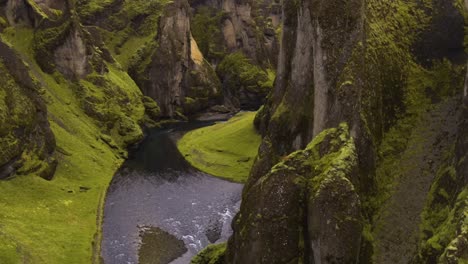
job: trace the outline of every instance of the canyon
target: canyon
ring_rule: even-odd
[[[214,207],[221,212],[227,206],[232,217],[232,229],[224,230],[222,241],[198,238],[203,244],[177,263],[416,263],[466,263],[468,259],[468,83],[467,56],[468,0],[297,0],[293,1],[263,0],[1,0],[0,8],[0,263],[111,263],[108,233],[118,237],[110,227],[139,224],[139,218],[150,217],[158,226],[142,228],[155,236],[170,240],[176,250],[187,236],[164,226],[154,212],[177,212],[172,209],[150,212],[136,209],[128,223],[116,216],[110,219],[121,207],[112,203],[136,204],[146,209],[147,201],[139,190],[145,190],[153,202],[164,199],[173,184],[182,190],[200,190],[203,195],[186,191],[171,204],[186,204],[184,199],[201,199],[202,206],[210,204],[207,191],[213,187],[213,199],[222,201]],[[133,175],[125,172],[136,156],[153,164],[172,164],[164,155],[165,150],[182,165]],[[128,258],[136,263],[169,263],[178,257],[157,257],[160,249],[156,246],[145,248],[144,260],[134,254]],[[185,124],[196,124],[207,118],[213,121],[207,127],[182,135],[178,129]],[[153,188],[146,181],[149,175],[159,175]],[[235,200],[223,200],[223,189]],[[159,140],[160,133],[169,133],[172,137]],[[198,211],[180,208],[199,218]],[[144,240],[136,230],[129,236]],[[172,182],[164,176],[178,174]],[[186,178],[200,179],[185,183]],[[211,178],[208,173],[224,179]]]

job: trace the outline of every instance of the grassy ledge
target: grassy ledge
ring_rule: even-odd
[[[206,127],[188,132],[177,144],[180,151],[191,164],[198,169],[209,174],[232,181],[239,182],[245,182],[247,179],[259,146],[261,142],[261,137],[255,130],[253,123],[256,112],[243,112],[238,114],[226,122],[218,123],[212,126]]]

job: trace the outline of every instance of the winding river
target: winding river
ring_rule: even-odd
[[[126,162],[115,176],[108,190],[104,211],[102,249],[101,254],[105,264],[160,263],[188,264],[194,255],[209,244],[226,241],[232,232],[230,224],[240,205],[242,185],[225,181],[197,171],[186,162],[176,147],[175,141],[183,132],[204,126],[211,125],[214,121],[194,121],[168,129],[156,129],[151,131],[145,140]]]

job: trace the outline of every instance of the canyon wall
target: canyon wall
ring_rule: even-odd
[[[282,45],[280,51],[275,86],[266,104],[258,113],[255,123],[264,138],[244,191],[241,209],[233,222],[234,234],[228,242],[224,260],[229,263],[372,263],[376,245],[373,237],[375,218],[389,192],[387,182],[391,176],[382,173],[387,163],[407,147],[403,143],[416,126],[413,122],[439,102],[453,96],[458,98],[462,92],[465,65],[463,13],[458,4],[441,1],[424,1],[431,9],[426,9],[416,2],[338,1],[305,0],[284,2],[283,9]],[[421,236],[422,241],[429,241],[424,250],[413,253],[424,259],[438,259],[442,254],[454,256],[454,261],[466,257],[463,213],[466,209],[463,191],[467,189],[463,178],[464,172],[455,181],[460,188],[446,188],[455,202],[441,201],[454,215],[435,222],[430,233]],[[453,228],[441,231],[444,221],[451,221]],[[455,108],[460,109],[463,103],[457,98]],[[459,143],[455,153],[464,153]],[[466,138],[460,129],[459,142]],[[452,32],[444,31],[450,26]],[[466,116],[460,119],[463,125]],[[435,182],[432,189],[438,189]]]

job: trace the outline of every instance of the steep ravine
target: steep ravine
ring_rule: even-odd
[[[232,110],[223,106],[219,76],[197,48],[197,40],[191,37],[192,10],[186,0],[175,1],[157,0],[153,1],[91,0],[0,0],[0,70],[2,74],[0,89],[0,188],[0,262],[13,263],[23,261],[33,263],[84,263],[96,261],[100,235],[99,220],[102,198],[115,172],[127,157],[127,148],[143,140],[145,129],[158,126],[163,118],[185,119],[186,115],[217,105],[216,111],[224,112]],[[273,83],[274,73],[269,74],[252,59],[248,59],[241,66],[241,74],[252,68],[256,71],[247,79],[257,87],[257,73],[261,73],[261,80]],[[248,9],[251,3],[247,3],[243,6]]]
[[[0,0],[0,263],[99,263],[100,236],[104,235],[102,253],[107,262],[168,263],[187,251],[177,262],[187,264],[192,255],[213,242],[229,241],[208,247],[194,259],[196,264],[251,264],[420,263],[463,264],[468,262],[468,80],[467,60],[468,0],[38,0]],[[213,138],[202,129],[205,152],[214,155],[199,160],[208,166],[222,159],[221,152],[232,157],[225,166],[242,163],[242,175],[229,175],[231,179],[243,179],[253,162],[245,187],[193,171],[169,139],[172,131],[156,129],[174,121],[178,122],[200,112],[232,113],[242,109],[257,110],[254,130],[250,121],[243,123],[250,133],[227,126]],[[261,134],[261,145],[250,148],[247,158],[241,146],[257,133]],[[114,174],[121,168],[108,191],[104,229],[100,228],[104,196]],[[129,156],[129,149],[141,143],[137,156]],[[210,139],[220,143],[227,139],[226,149],[210,143]],[[219,135],[236,133],[232,138]]]
[[[444,161],[443,154],[448,151],[456,138],[458,120],[460,116],[459,98],[452,98],[439,103],[421,117],[407,142],[407,148],[400,156],[397,167],[400,175],[395,181],[391,196],[383,205],[376,219],[374,235],[376,247],[376,253],[373,259],[374,263],[388,264],[411,263],[416,258],[419,240],[419,227],[422,220],[421,216],[431,188],[434,182],[437,171]]]

